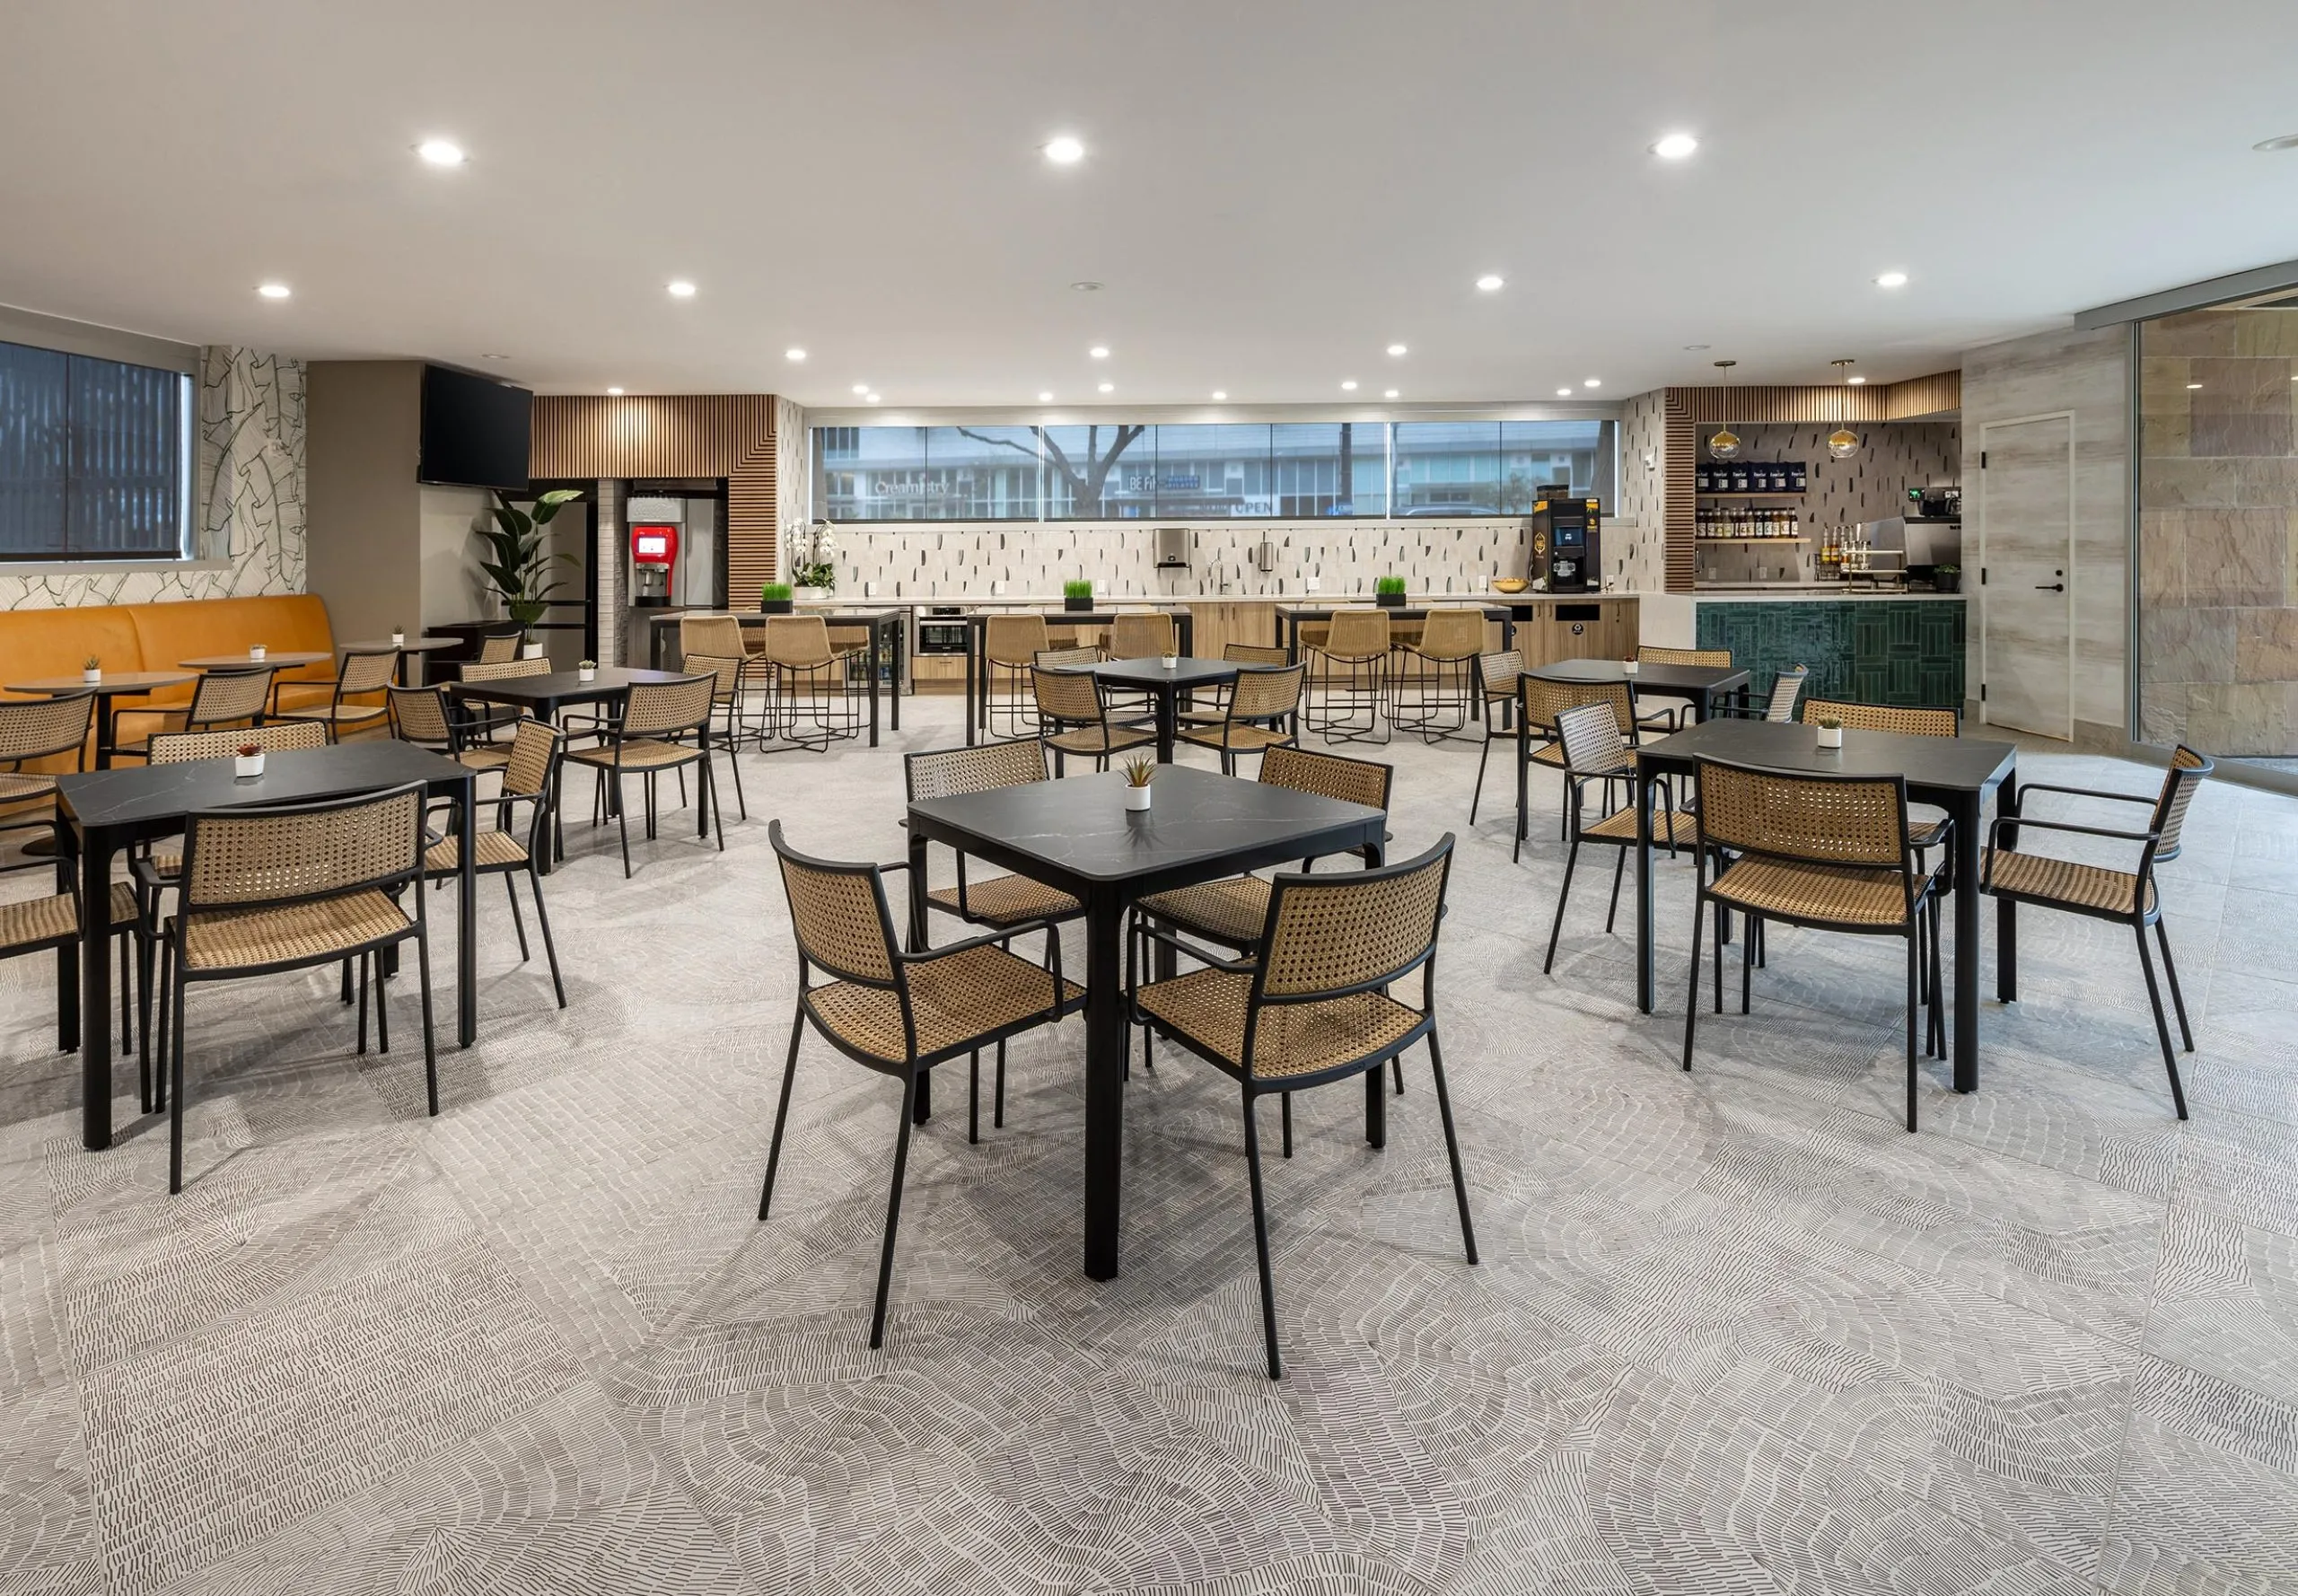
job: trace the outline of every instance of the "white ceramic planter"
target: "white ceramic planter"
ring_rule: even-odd
[[[1637,674],[1639,671],[1639,662],[1633,660],[1627,660],[1622,662],[1622,671],[1624,675],[1632,677]]]
[[[1136,786],[1128,785],[1124,788],[1126,810],[1132,812],[1148,811],[1151,808],[1153,791],[1153,785]]]
[[[522,645],[520,656],[526,659],[535,659],[543,657],[545,651],[544,644],[530,642]]]
[[[249,652],[249,657],[251,661],[259,662],[263,661],[267,656],[268,650],[266,645],[250,645]]]
[[[406,643],[406,635],[402,632],[394,632],[390,634],[390,640],[394,647],[403,647]]]
[[[102,675],[101,668],[96,669],[83,669],[83,683],[92,685],[101,684]]]
[[[1160,662],[1162,668],[1167,671],[1173,671],[1177,670],[1180,656],[1173,654],[1160,655]]]
[[[1840,750],[1843,746],[1843,728],[1820,726],[1817,730],[1818,748],[1829,750]]]
[[[832,589],[816,586],[798,586],[794,591],[794,601],[810,603],[825,601],[832,596]]]
[[[234,776],[242,779],[259,777],[264,773],[266,755],[259,751],[252,756],[234,755]]]
[[[597,674],[596,670],[592,669],[578,669],[577,672],[578,681],[586,683],[594,681]]]

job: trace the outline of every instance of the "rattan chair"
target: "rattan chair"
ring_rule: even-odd
[[[1713,706],[1712,713],[1720,717],[1765,720],[1777,724],[1794,721],[1798,697],[1808,678],[1808,667],[1798,665],[1776,674],[1769,695],[1765,704],[1759,707],[1746,701],[1744,688],[1738,703],[1721,703]]]
[[[1904,776],[1794,775],[1703,759],[1697,763],[1697,848],[1702,879],[1695,911],[1682,1068],[1691,1068],[1698,1002],[1703,915],[1712,909],[1717,922],[1715,951],[1715,1008],[1723,1013],[1723,916],[1734,909],[1750,918],[1750,935],[1741,942],[1741,1013],[1750,1010],[1752,921],[1772,921],[1854,934],[1897,936],[1907,942],[1907,1124],[1916,1130],[1918,1074],[1916,1030],[1924,981],[1925,907],[1941,882],[1917,865],[1909,839]],[[1929,947],[1934,1045],[1943,1038],[1935,943]]]
[[[454,759],[477,772],[500,771],[510,758],[508,749],[487,742],[472,743],[472,732],[458,715],[442,688],[435,687],[408,688],[393,687],[388,690],[387,699],[393,732],[399,739]]]
[[[1627,681],[1595,682],[1557,682],[1527,672],[1517,682],[1517,820],[1512,863],[1520,859],[1522,843],[1529,836],[1531,766],[1539,765],[1564,773],[1566,757],[1557,733],[1561,715],[1571,709],[1598,703],[1611,707],[1617,725],[1627,728],[1623,737],[1624,746],[1635,746],[1640,732],[1633,688]],[[1568,838],[1569,803],[1560,805],[1559,837]]]
[[[536,657],[468,662],[460,668],[460,680],[469,682],[505,680],[552,673],[552,664],[547,658]]]
[[[513,662],[518,659],[524,642],[524,632],[523,628],[514,631],[483,635],[478,639],[478,653],[473,663],[491,665]],[[464,680],[476,680],[469,675],[469,663],[464,666]]]
[[[1153,742],[1155,734],[1140,727],[1118,724],[1111,719],[1102,689],[1092,672],[1079,670],[1045,670],[1032,667],[1031,680],[1042,743],[1051,752],[1057,776],[1066,773],[1066,759],[1072,755],[1093,759],[1096,770],[1106,770],[1111,755]]]
[[[1477,687],[1482,699],[1482,740],[1469,820],[1471,826],[1475,824],[1491,747],[1495,741],[1504,738],[1513,741],[1514,731],[1508,718],[1519,696],[1518,684],[1523,675],[1524,662],[1521,651],[1513,649],[1479,654],[1476,662]]]
[[[723,818],[715,792],[709,725],[716,681],[715,675],[700,674],[631,687],[619,716],[584,723],[602,739],[597,745],[565,751],[564,760],[592,768],[597,776],[594,824],[602,806],[618,822],[626,879],[631,873],[623,777],[635,775],[643,778],[647,838],[656,837],[658,777],[669,772],[698,766],[697,835],[707,836],[715,820],[719,852],[724,849]]]
[[[1302,725],[1330,741],[1388,742],[1390,724],[1384,712],[1390,697],[1391,664],[1390,616],[1373,605],[1337,608],[1323,639],[1308,648],[1310,670],[1302,716]]]
[[[528,877],[558,1008],[567,1005],[540,883],[538,861],[546,856],[564,736],[556,727],[531,717],[521,721],[502,774],[496,829],[478,831],[473,855],[474,873],[503,875],[523,962],[531,958],[513,878],[522,871]],[[438,883],[459,877],[461,854],[460,836],[450,832],[427,842],[424,860],[425,876]],[[522,837],[509,824],[520,804],[531,805]]]
[[[347,650],[341,660],[332,697],[329,705],[273,711],[274,719],[315,721],[327,726],[330,741],[338,741],[345,732],[378,731],[388,728],[390,713],[388,701],[355,703],[350,699],[386,694],[397,679],[400,650],[390,648],[367,651]]]
[[[1009,680],[1010,690],[1004,709],[1003,734],[1009,736],[1034,736],[1040,729],[1034,709],[1034,699],[1023,691],[1039,654],[1052,647],[1047,618],[1032,613],[988,615],[984,618],[982,645],[985,678],[983,690],[987,728],[994,736],[1000,733],[997,690],[1001,673]]]
[[[522,713],[512,706],[487,705],[480,701],[457,701],[468,749],[490,747],[499,732],[515,728]],[[547,658],[513,658],[468,662],[459,667],[459,679],[466,684],[552,674],[552,664]]]
[[[798,995],[759,1210],[760,1223],[768,1217],[801,1040],[808,1024],[838,1051],[873,1071],[901,1080],[903,1092],[870,1337],[872,1348],[881,1347],[918,1082],[933,1068],[963,1055],[972,1057],[969,1138],[978,1136],[978,1052],[1083,1007],[1083,989],[1061,977],[1059,932],[1048,921],[1023,922],[941,949],[911,953],[899,950],[885,891],[883,873],[908,865],[837,863],[809,857],[788,846],[777,819],[767,832],[782,871],[798,956]],[[1012,937],[1039,931],[1046,934],[1048,965],[1036,965],[1005,949]]]
[[[1270,1092],[1288,1093],[1374,1072],[1419,1041],[1426,1039],[1469,1263],[1478,1257],[1436,1029],[1434,960],[1453,839],[1448,833],[1434,848],[1414,860],[1357,873],[1277,875],[1273,882],[1255,960],[1224,960],[1165,933],[1148,934],[1199,960],[1203,967],[1139,987],[1136,1000],[1150,1026],[1220,1070],[1241,1087],[1268,1371],[1272,1380],[1282,1376],[1257,1124],[1257,1101]],[[1388,987],[1416,969],[1423,971],[1421,1008],[1414,1008],[1390,996]]]
[[[1564,754],[1569,846],[1564,880],[1558,895],[1542,973],[1551,972],[1581,846],[1585,842],[1614,848],[1616,859],[1604,930],[1607,936],[1613,933],[1625,861],[1637,841],[1635,759],[1624,744],[1615,706],[1601,701],[1562,711],[1557,718],[1557,745]],[[1679,845],[1693,843],[1697,832],[1694,815],[1671,809],[1653,816],[1653,835],[1673,853]],[[1592,822],[1586,818],[1587,786],[1600,783],[1601,816]]]
[[[0,903],[0,961],[78,944],[81,933],[80,901],[76,887],[39,898]],[[136,1046],[135,960],[131,956],[131,938],[138,925],[135,893],[127,882],[112,883],[108,902],[109,925],[118,936],[120,1013],[123,1050]],[[66,1025],[64,993],[58,992],[58,1047],[60,1051],[74,1051],[75,1040]],[[151,1092],[147,1057],[144,1057],[142,1100],[148,1108]],[[53,868],[52,862],[41,860],[39,868]]]
[[[0,836],[17,831],[47,831],[53,837],[59,826],[55,802],[57,791],[55,771],[24,770],[26,762],[70,756],[75,770],[85,770],[86,750],[99,700],[92,691],[82,690],[48,697],[0,700]],[[47,868],[49,862],[40,860],[12,868]]]
[[[1408,702],[1406,697],[1407,679],[1399,677],[1391,715],[1399,730],[1415,732],[1432,743],[1466,732],[1478,689],[1474,665],[1484,651],[1487,622],[1481,609],[1450,606],[1429,609],[1417,638],[1402,646],[1400,664],[1409,670],[1415,695]]]
[[[1108,655],[1114,660],[1153,659],[1178,653],[1178,630],[1171,613],[1159,611],[1118,613],[1107,634]]]
[[[1109,656],[1100,647],[1092,645],[1079,645],[1047,649],[1035,655],[1033,666],[1048,669],[1090,667],[1103,663]]]
[[[258,663],[246,669],[212,670],[202,674],[195,685],[192,698],[184,708],[140,711],[162,718],[162,726],[138,741],[119,743],[114,750],[114,758],[147,759],[150,737],[170,731],[193,732],[259,724],[267,717],[276,666]]]
[[[1180,741],[1218,751],[1223,774],[1235,775],[1235,762],[1240,755],[1267,752],[1298,741],[1292,724],[1301,705],[1306,666],[1244,669],[1224,690],[1224,714],[1218,724],[1182,726],[1177,732]]]
[[[1640,663],[1731,670],[1734,657],[1729,649],[1681,648],[1640,644],[1636,657]],[[1643,711],[1638,722],[1645,727],[1675,731],[1693,723],[1692,706],[1685,702]]]
[[[774,616],[766,618],[760,660],[768,673],[767,718],[769,732],[800,747],[823,752],[833,741],[858,735],[864,724],[857,691],[864,686],[851,670],[840,670],[842,656],[831,647],[827,622],[821,616]]]
[[[1278,646],[1231,643],[1224,645],[1222,656],[1224,662],[1259,668],[1284,668],[1297,662],[1285,648]],[[1199,725],[1218,725],[1227,718],[1225,702],[1210,708],[1197,708],[1185,702],[1177,711],[1177,720],[1181,723]],[[1297,734],[1297,714],[1292,720]]]
[[[414,784],[376,794],[273,808],[196,812],[189,816],[178,912],[166,923],[162,1002],[171,1004],[169,1058],[170,1191],[181,1190],[187,998],[190,985],[250,978],[353,959],[361,964],[360,1048],[364,1051],[366,979],[383,950],[412,938],[417,943],[429,1113],[437,1114],[437,1090],[427,926],[419,880],[423,861],[424,786]],[[380,978],[374,984],[380,1044],[388,1052],[387,990]],[[396,898],[410,886],[415,912],[408,916]]]
[[[2194,1051],[2193,1038],[2162,914],[2155,865],[2178,857],[2182,846],[2182,831],[2195,793],[2215,769],[2215,761],[2182,743],[2176,748],[2163,784],[2156,795],[2032,784],[2020,787],[2022,813],[1995,820],[1982,863],[1981,890],[2004,899],[2122,924],[2133,930],[2178,1118],[2188,1118],[2185,1094],[2146,939],[2149,925],[2155,933],[2185,1051]],[[2127,830],[2036,819],[2025,807],[2043,792],[2150,807],[2144,830]],[[2030,830],[2091,837],[2139,846],[2135,870],[2124,870],[2069,861],[2024,850]],[[2006,828],[2015,831],[2016,848],[2003,841]]]

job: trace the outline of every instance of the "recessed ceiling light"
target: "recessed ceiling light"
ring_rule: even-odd
[[[1098,384],[1098,390],[1102,393],[1107,394],[1114,391],[1114,384],[1107,381]]]
[[[881,396],[874,392],[865,395],[865,402],[873,405],[881,402]]]
[[[1477,278],[1475,286],[1479,290],[1486,292],[1495,292],[1504,286],[1504,278],[1496,274],[1487,274]]]
[[[857,382],[852,386],[852,391],[857,395],[866,395],[871,390],[871,386],[865,382]]]
[[[1042,403],[1049,403],[1053,401],[1054,394],[1050,391],[1040,391],[1038,396],[1038,402]]]
[[[2204,385],[2198,382],[2190,382],[2185,385],[2188,390],[2197,390],[2201,389]]]
[[[785,359],[794,363],[803,363],[807,357],[807,351],[802,347],[793,346],[785,349]]]
[[[1226,390],[1215,390],[1211,397],[1215,401],[1225,401],[1228,397]]]
[[[1396,389],[1389,389],[1384,391],[1383,398],[1393,400],[1399,398],[1400,390]]]
[[[1908,280],[1908,274],[1903,271],[1893,270],[1881,274],[1874,279],[1876,285],[1888,289],[1894,289],[1905,285]]]
[[[268,282],[259,285],[257,291],[260,296],[273,300],[285,300],[291,296],[292,289],[285,284],[275,282]]]
[[[466,161],[466,155],[460,146],[450,140],[443,138],[431,138],[421,142],[416,148],[416,153],[426,163],[444,168],[459,166]]]
[[[1045,158],[1056,164],[1067,165],[1080,162],[1086,152],[1081,140],[1072,136],[1057,136],[1041,146]]]
[[[1864,385],[1867,380],[1864,376],[1852,376],[1846,379],[1847,385]]]
[[[1359,385],[1355,380],[1345,380],[1339,385],[1344,391],[1355,391]]]
[[[1665,160],[1681,160],[1694,153],[1699,146],[1699,141],[1693,136],[1682,132],[1664,136],[1650,147],[1652,153]]]
[[[1093,346],[1089,350],[1090,357],[1096,360],[1108,359],[1110,354],[1109,347],[1102,346]]]
[[[1402,356],[1408,354],[1408,346],[1402,343],[1392,343],[1387,346],[1386,353],[1391,356]]]
[[[1593,377],[1583,380],[1583,386],[1587,389],[1595,389],[1601,386],[1601,380]]]
[[[481,358],[486,361],[499,362],[507,361],[513,358],[511,355],[504,353],[483,353]]]
[[[694,296],[697,292],[696,285],[689,280],[680,279],[671,281],[667,285],[667,290],[671,296],[678,298],[689,298]]]
[[[2298,148],[2298,134],[2294,134],[2265,139],[2253,145],[2254,150],[2260,153],[2276,153]]]
[[[1711,346],[1707,344],[1702,343],[1687,344],[1683,348],[1687,351],[1696,352],[1706,350]]]
[[[622,387],[610,387],[606,390],[608,396],[618,397],[621,396],[626,392]]]
[[[1068,285],[1072,290],[1083,293],[1090,293],[1101,291],[1105,285],[1098,281],[1089,280],[1078,280]]]
[[[1557,390],[1557,397],[1567,398],[1574,396],[1574,390],[1568,387]]]

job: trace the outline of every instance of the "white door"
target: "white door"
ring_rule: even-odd
[[[1987,425],[1981,432],[1980,533],[1981,719],[1985,723],[2061,740],[2073,738],[2074,418],[2062,412]]]

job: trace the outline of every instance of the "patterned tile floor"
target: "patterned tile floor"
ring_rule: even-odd
[[[1562,868],[1548,781],[1524,864],[1511,866],[1502,812],[1465,827],[1473,750],[1397,743],[1396,848],[1462,832],[1440,995],[1485,1262],[1462,1263],[1425,1067],[1415,1067],[1382,1154],[1364,1146],[1349,1088],[1302,1099],[1298,1157],[1270,1171],[1285,1381],[1264,1379],[1235,1098],[1211,1073],[1173,1059],[1129,1095],[1124,1277],[1093,1285],[1078,1271],[1079,1022],[1016,1048],[1008,1128],[966,1144],[960,1082],[916,1148],[886,1351],[864,1346],[896,1092],[813,1044],[804,1053],[776,1219],[752,1218],[794,970],[764,817],[823,855],[897,856],[900,747],[951,741],[953,706],[926,700],[894,747],[746,759],[751,815],[721,855],[666,837],[623,881],[610,834],[574,830],[575,860],[549,885],[573,1005],[562,1015],[488,894],[481,1045],[443,1054],[444,1113],[424,1118],[412,994],[397,995],[399,1050],[360,1059],[327,978],[277,978],[195,1000],[188,1191],[166,1197],[164,1126],[136,1118],[107,1154],[78,1147],[75,1071],[53,1050],[47,960],[0,969],[0,1592],[2236,1592],[2298,1586],[2298,805],[2223,785],[2206,789],[2166,888],[2199,1032],[2188,1126],[2173,1120],[2128,943],[2108,927],[2031,916],[2022,1004],[1987,1011],[1984,1090],[1958,1099],[1926,1065],[1920,1136],[1899,1128],[1898,969],[1887,947],[1776,932],[1753,1017],[1707,1021],[1695,1074],[1675,1068],[1689,900],[1683,866],[1662,879],[1665,1013],[1635,1014],[1627,943],[1601,934],[1601,878],[1583,875],[1553,979],[1538,964]],[[2149,787],[2138,767],[2042,755],[2030,776]]]

